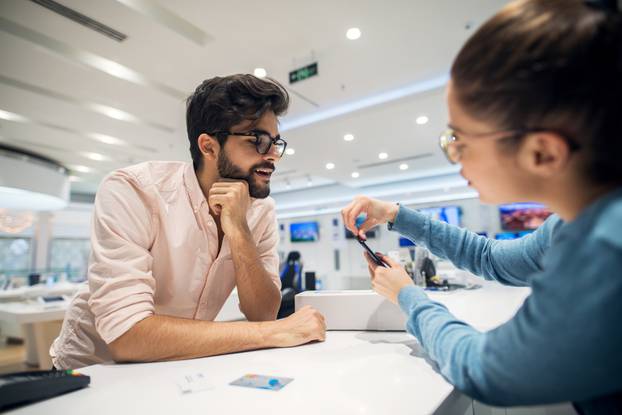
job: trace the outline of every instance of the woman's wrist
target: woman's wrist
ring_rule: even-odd
[[[386,218],[388,223],[389,222],[394,223],[396,218],[399,211],[399,204],[395,203],[394,203],[389,204],[389,205]]]

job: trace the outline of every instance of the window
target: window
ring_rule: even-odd
[[[82,281],[86,279],[87,273],[88,261],[90,253],[90,239],[60,238],[54,238],[50,243],[48,264],[50,272],[65,272],[70,281]]]
[[[14,275],[19,274],[27,274],[31,267],[32,259],[32,255],[31,238],[4,237],[0,237],[0,274]]]

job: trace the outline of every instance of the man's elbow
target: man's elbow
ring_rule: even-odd
[[[111,356],[115,363],[118,363],[134,361],[133,353],[130,352],[130,349],[127,341],[123,339],[124,335],[107,345]]]
[[[141,347],[137,343],[136,338],[135,327],[133,327],[115,340],[108,344],[108,349],[112,358],[116,363],[129,362],[140,362],[145,361],[145,357],[140,355]]]

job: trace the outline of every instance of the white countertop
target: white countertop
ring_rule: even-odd
[[[40,322],[63,320],[66,311],[70,302],[68,300],[52,302],[45,304],[41,304],[34,300],[27,301],[6,303],[0,303],[0,321],[13,321],[19,324],[24,324]]]
[[[61,282],[62,283],[57,283],[51,286],[47,286],[46,284],[39,284],[32,286],[24,286],[17,288],[5,290],[0,290],[0,302],[19,301],[35,298],[41,296],[56,296],[63,295],[72,296],[79,288],[83,283]]]
[[[327,333],[326,342],[285,349],[271,349],[191,360],[147,364],[97,365],[85,368],[80,371],[91,376],[91,386],[86,389],[15,410],[14,414],[102,414],[125,413],[172,414],[244,413],[255,414],[320,414],[324,413],[347,414],[426,414],[435,412],[442,403],[455,398],[457,392],[438,374],[424,357],[415,338],[403,332],[374,332],[332,331]],[[528,289],[507,288],[493,283],[485,283],[481,290],[431,293],[432,297],[443,303],[460,318],[480,329],[491,329],[510,318],[528,294]],[[295,378],[279,392],[230,386],[229,383],[247,373]],[[176,383],[178,377],[202,372],[214,387],[210,390],[183,395]]]

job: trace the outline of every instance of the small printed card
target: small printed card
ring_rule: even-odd
[[[213,389],[214,387],[208,380],[204,374],[199,372],[200,373],[188,374],[177,378],[176,382],[180,389],[183,394],[195,393],[196,392]]]
[[[280,377],[274,376],[269,376],[254,374],[246,374],[240,378],[230,383],[230,385],[247,387],[259,389],[263,389],[275,391],[279,391],[281,389],[286,385],[294,380],[293,378]]]

